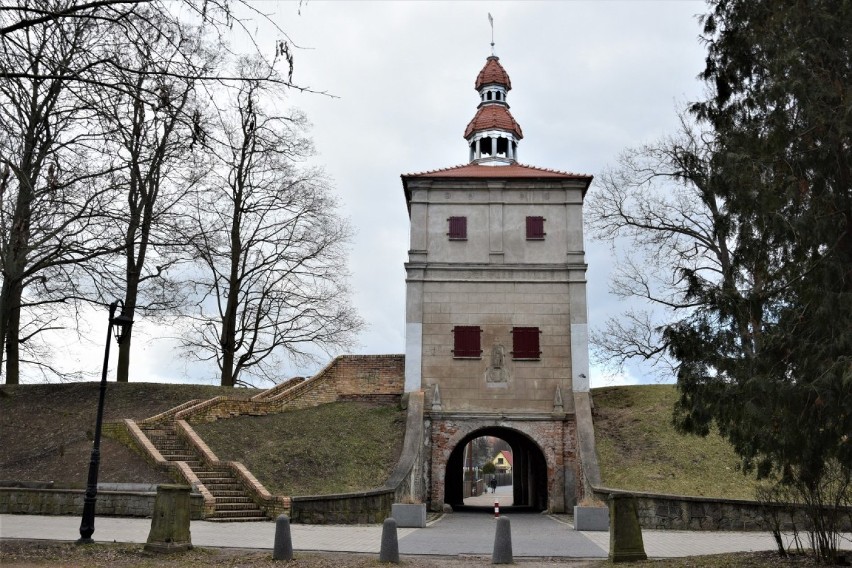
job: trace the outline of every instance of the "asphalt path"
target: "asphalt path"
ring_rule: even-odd
[[[483,513],[451,513],[445,515],[437,522],[431,524],[425,529],[415,531],[399,538],[399,549],[402,554],[480,555],[493,553],[496,533],[496,521],[494,515]],[[580,532],[574,531],[571,526],[542,513],[517,513],[503,516],[510,521],[512,551],[515,556],[534,557],[602,558],[607,556],[607,551]]]

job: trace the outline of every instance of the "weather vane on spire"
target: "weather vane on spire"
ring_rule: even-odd
[[[489,11],[488,15],[488,19],[491,27],[491,48],[492,56],[495,56],[495,52],[494,47],[495,46],[494,39],[494,29],[493,18]]]

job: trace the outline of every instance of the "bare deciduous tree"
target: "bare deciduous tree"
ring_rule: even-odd
[[[102,31],[96,21],[72,20],[57,25],[34,27],[3,35],[0,44],[0,59],[3,69],[19,69],[21,77],[0,80],[0,258],[3,280],[0,296],[0,336],[5,352],[5,372],[7,385],[19,383],[20,363],[29,362],[47,369],[50,364],[42,358],[22,359],[20,350],[34,344],[41,332],[54,327],[56,320],[53,310],[59,305],[73,303],[80,298],[79,285],[87,278],[91,281],[89,261],[119,249],[109,237],[109,228],[103,213],[111,202],[109,186],[103,183],[104,176],[113,170],[109,152],[104,151],[104,139],[94,120],[89,94],[77,79],[88,72],[86,64]],[[84,88],[70,88],[72,83]]]
[[[283,61],[286,68],[286,78],[278,74],[269,74],[263,80],[306,92],[318,92],[293,82],[294,54],[291,40],[269,15],[246,0],[179,0],[179,9],[175,11],[175,3],[164,0],[16,0],[15,5],[0,7],[0,38],[58,25],[96,24],[119,31],[128,39],[145,35],[145,30],[156,30],[165,20],[171,25],[180,23],[195,22],[202,31],[216,37],[219,50],[234,55],[224,39],[234,28],[241,29],[248,41],[254,42],[255,56],[271,69]],[[108,90],[123,88],[106,79],[110,74],[117,71],[145,74],[160,74],[165,77],[237,83],[246,78],[239,74],[231,76],[223,74],[219,68],[208,69],[208,73],[199,75],[195,71],[183,75],[179,69],[163,70],[134,68],[113,57],[103,57],[83,64],[71,60],[67,72],[68,80],[84,82]],[[0,65],[0,78],[46,79],[52,77],[51,73],[42,69],[19,69]],[[258,17],[277,32],[278,38],[266,45],[256,44],[255,31],[247,26]],[[101,73],[90,73],[92,64]]]
[[[618,369],[633,358],[648,362],[669,378],[674,378],[673,366],[667,355],[663,327],[697,307],[688,290],[692,283],[683,276],[688,273],[710,282],[727,281],[726,286],[736,287],[736,281],[746,274],[734,275],[730,253],[731,235],[725,209],[713,187],[713,137],[697,130],[686,117],[681,117],[681,130],[679,134],[656,143],[625,151],[620,157],[618,164],[601,175],[596,190],[591,192],[586,202],[586,218],[596,238],[611,242],[616,256],[616,242],[624,245],[611,285],[611,293],[643,308],[631,308],[607,321],[604,327],[593,332],[590,340],[597,360]]]
[[[279,363],[284,359],[300,362],[313,358],[315,347],[330,351],[349,346],[362,323],[349,302],[344,245],[352,233],[347,223],[336,214],[337,207],[327,182],[320,173],[297,163],[310,152],[310,142],[301,135],[305,120],[301,115],[275,116],[267,113],[262,104],[263,81],[246,81],[236,96],[233,112],[224,120],[219,167],[214,169],[209,192],[198,206],[196,254],[204,274],[194,282],[199,295],[193,327],[182,341],[186,352],[201,360],[216,360],[221,373],[221,385],[248,384],[247,375],[275,381],[280,375]]]
[[[199,163],[203,161],[203,128],[196,90],[202,82],[196,78],[209,72],[216,60],[205,51],[200,33],[146,9],[139,9],[139,15],[128,16],[128,25],[134,25],[140,30],[137,36],[124,38],[122,31],[114,44],[116,52],[110,55],[119,63],[112,77],[116,89],[104,91],[97,104],[107,138],[114,143],[121,161],[121,168],[113,180],[124,192],[126,206],[117,211],[116,224],[123,226],[124,262],[121,274],[109,279],[112,290],[125,289],[122,314],[133,318],[137,309],[148,315],[160,315],[171,312],[180,306],[183,294],[180,284],[167,277],[169,268],[186,255],[187,243],[175,237],[189,203],[188,195],[195,189],[201,177]],[[119,348],[117,381],[128,382],[132,336],[127,335]]]

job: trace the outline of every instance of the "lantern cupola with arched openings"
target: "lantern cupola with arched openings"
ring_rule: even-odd
[[[474,117],[467,126],[464,133],[469,149],[469,162],[478,164],[499,166],[517,163],[518,142],[523,138],[522,130],[511,114],[507,100],[508,91],[511,90],[511,80],[496,55],[490,55],[477,77],[475,87],[480,96],[480,102]]]

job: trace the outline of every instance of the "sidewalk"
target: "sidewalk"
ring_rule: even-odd
[[[513,489],[511,485],[505,485],[503,486],[498,486],[495,493],[491,493],[491,489],[487,487],[487,492],[477,496],[469,497],[464,499],[464,504],[470,506],[482,506],[493,507],[495,500],[499,502],[501,507],[507,507],[513,505]]]
[[[601,558],[608,556],[609,532],[577,532],[563,520],[548,515],[527,513],[507,515],[511,522],[513,553],[516,557]],[[478,513],[448,513],[424,529],[398,528],[400,554],[453,556],[468,554],[492,554],[495,529],[493,515]],[[646,553],[653,558],[675,557],[745,551],[772,550],[776,546],[768,533],[729,532],[662,531],[645,530],[643,534]],[[294,550],[309,551],[379,553],[382,525],[306,525],[294,524],[290,526]],[[219,523],[191,521],[192,544],[204,547],[271,549],[274,542],[275,522]],[[0,515],[0,538],[73,541],[79,537],[80,517],[20,515]],[[150,519],[97,517],[94,538],[98,542],[145,543],[150,529]]]

